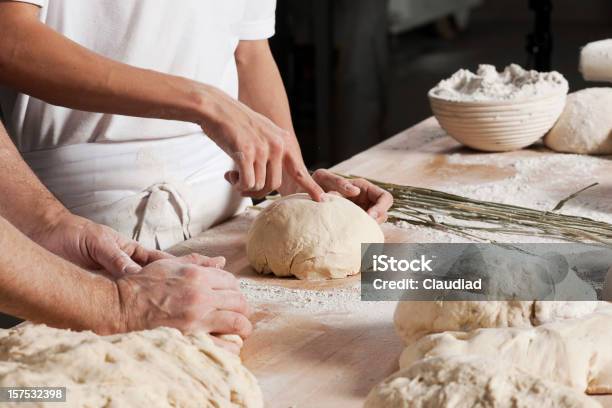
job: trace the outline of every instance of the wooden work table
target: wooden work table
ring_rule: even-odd
[[[392,326],[393,305],[379,303],[349,311],[345,310],[310,313],[293,309],[292,304],[273,304],[262,301],[254,305],[255,333],[246,341],[242,355],[244,362],[257,377],[263,390],[267,407],[279,408],[328,407],[361,407],[364,399],[371,388],[398,368],[397,362],[402,346]],[[334,167],[336,172],[367,177],[383,181],[442,190],[449,185],[470,185],[506,179],[513,176],[515,169],[506,164],[516,158],[549,156],[553,153],[540,148],[497,154],[502,160],[497,164],[462,164],[448,158],[455,153],[478,155],[463,148],[440,129],[436,121],[432,118]],[[176,254],[198,252],[208,255],[221,255],[227,258],[227,268],[240,277],[258,284],[329,292],[332,297],[335,289],[353,286],[359,281],[359,277],[327,282],[306,282],[293,279],[280,279],[256,275],[248,265],[245,252],[245,236],[253,215],[252,210],[171,249]],[[585,192],[583,199],[601,202],[612,201],[612,161],[604,161],[594,170],[593,176],[600,184],[597,189]],[[577,190],[572,184],[560,188],[558,183],[550,183],[550,177],[566,177],[552,169],[533,183],[543,192],[550,195],[552,202],[564,197]],[[426,242],[431,238],[420,228],[403,229],[390,225],[384,225],[387,242]],[[597,397],[607,406],[612,407],[612,397]]]

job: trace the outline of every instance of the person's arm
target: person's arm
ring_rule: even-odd
[[[32,242],[7,221],[0,217],[0,311],[36,323],[43,323],[54,327],[78,330],[92,330],[100,334],[107,334],[150,329],[161,326],[175,327],[184,332],[191,332],[201,330],[211,334],[237,334],[244,338],[250,334],[252,327],[247,317],[249,309],[244,296],[240,293],[237,279],[231,274],[221,269],[226,261],[222,258],[209,258],[194,254],[184,257],[157,261],[142,269],[141,273],[126,275],[116,281],[84,270],[52,254]]]
[[[0,294],[0,311],[20,318],[61,328],[86,329],[93,329],[102,334],[120,332],[125,324],[122,317],[116,283],[107,278],[87,272],[39,247],[16,230],[9,222],[0,217]]]
[[[272,54],[267,39],[256,41],[241,41],[235,54],[238,68],[239,82],[239,99],[254,110],[269,118],[280,127],[289,131],[289,135],[285,139],[286,149],[294,152],[293,156],[300,157],[299,167],[305,169],[301,155],[300,148],[293,127],[288,100],[281,76]],[[314,181],[320,185],[324,191],[335,191],[357,203],[379,222],[386,220],[387,210],[391,207],[393,200],[390,194],[384,190],[363,179],[345,179],[325,170],[319,169],[313,175]],[[302,185],[293,175],[294,173],[285,171],[282,180],[282,186],[274,185],[268,187],[278,187],[279,192],[284,195],[304,191]],[[291,167],[286,164],[282,167],[286,170]]]
[[[155,260],[171,257],[170,255],[159,251],[146,249],[134,241],[126,238],[110,228],[71,214],[43,185],[23,160],[0,123],[0,189],[3,193],[0,199],[0,217],[5,218],[31,239],[52,252],[84,268],[103,271],[117,277],[127,273],[137,272],[144,266]]]
[[[33,5],[14,1],[0,1],[0,25],[2,32],[0,39],[0,83],[49,103],[79,110],[152,118],[176,120],[196,123],[236,162],[240,176],[235,186],[242,192],[261,190],[267,179],[277,179],[282,171],[271,157],[282,156],[285,162],[300,161],[282,149],[286,132],[267,119],[215,87],[184,78],[135,67],[106,58],[83,47],[38,21],[39,8]],[[308,183],[310,177],[297,174],[297,178],[303,181],[303,187],[319,200],[321,192]]]

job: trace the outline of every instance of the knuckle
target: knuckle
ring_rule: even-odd
[[[190,265],[188,266],[184,266],[181,270],[181,274],[186,280],[191,281],[195,281],[200,275],[200,271],[196,266]]]
[[[241,315],[236,315],[232,317],[230,328],[231,327],[232,332],[237,333],[243,333],[248,330],[248,322],[246,318]]]
[[[284,148],[284,142],[282,138],[279,137],[275,137],[271,139],[269,146],[271,151],[275,153],[283,152]]]
[[[313,177],[318,178],[320,178],[326,176],[326,174],[325,170],[321,169],[317,169],[313,174]]]

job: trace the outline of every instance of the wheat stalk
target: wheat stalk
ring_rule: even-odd
[[[565,215],[554,212],[561,208],[564,204],[595,184],[576,192],[560,202],[553,211],[542,211],[519,206],[477,200],[430,189],[393,184],[370,179],[369,181],[390,192],[395,200],[389,212],[389,221],[402,221],[415,225],[439,229],[481,241],[492,241],[478,235],[478,232],[545,237],[574,242],[593,242],[612,247],[612,225],[607,223],[584,217]]]

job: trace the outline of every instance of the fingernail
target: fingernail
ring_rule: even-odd
[[[124,272],[126,274],[134,274],[139,272],[142,268],[138,266],[133,265],[125,267]]]
[[[376,211],[372,211],[369,213],[372,218],[377,219],[378,219],[379,215],[380,214]]]
[[[326,193],[325,193],[320,196],[321,198],[321,202],[329,202],[331,200],[330,196]]]

